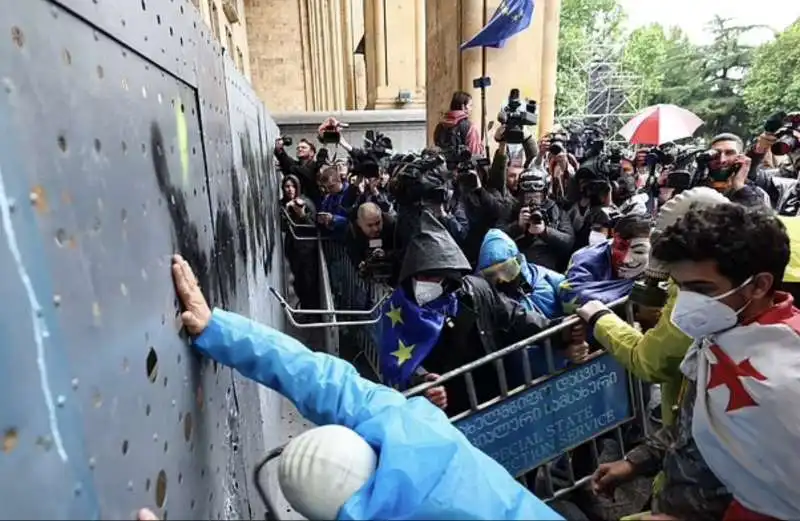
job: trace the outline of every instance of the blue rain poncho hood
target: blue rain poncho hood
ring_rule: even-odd
[[[528,309],[535,309],[548,319],[552,320],[562,316],[561,302],[559,298],[559,286],[564,281],[564,276],[545,267],[530,263],[521,253],[516,243],[505,233],[498,229],[490,229],[485,236],[479,252],[477,271],[479,272],[493,265],[504,262],[513,258],[519,258],[522,276],[533,291],[524,296],[520,303]]]

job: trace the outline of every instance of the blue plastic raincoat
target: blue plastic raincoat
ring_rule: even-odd
[[[202,353],[285,396],[295,404],[301,414],[318,425],[338,424],[352,429],[365,439],[379,454],[378,468],[368,483],[345,503],[338,515],[339,520],[390,520],[399,519],[444,520],[460,519],[469,520],[563,520],[560,516],[519,484],[496,462],[473,446],[449,421],[443,412],[423,398],[407,399],[398,392],[360,377],[350,364],[330,355],[312,352],[296,340],[274,329],[258,324],[238,315],[216,309],[210,324],[194,344]]]
[[[560,318],[563,314],[559,293],[559,286],[565,280],[565,276],[542,266],[531,263],[523,262],[521,265],[523,277],[534,291],[526,295],[519,302],[528,309],[535,309],[548,319]],[[480,249],[477,269],[480,271],[494,265],[518,256],[520,252],[516,243],[503,231],[496,229],[491,229],[486,234]]]

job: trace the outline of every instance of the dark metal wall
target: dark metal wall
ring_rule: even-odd
[[[249,475],[264,450],[283,441],[281,401],[218,365],[198,359],[179,335],[178,309],[170,276],[170,255],[177,250],[190,261],[212,303],[282,328],[281,312],[268,298],[267,285],[283,286],[276,198],[279,189],[269,144],[278,136],[277,128],[248,85],[222,53],[189,0],[0,0],[0,223],[0,368],[1,502],[4,518],[75,519],[131,519],[139,506],[152,506],[166,519],[264,518]]]

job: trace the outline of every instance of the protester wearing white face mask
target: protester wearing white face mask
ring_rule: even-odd
[[[654,245],[653,256],[669,266],[669,272],[679,290],[671,317],[674,325],[694,340],[680,367],[685,377],[677,424],[653,434],[644,445],[631,451],[624,461],[603,465],[594,478],[595,489],[602,492],[644,471],[653,471],[660,458],[666,481],[654,500],[654,510],[682,519],[697,518],[702,514],[684,510],[687,505],[699,506],[706,514],[729,521],[744,519],[800,519],[800,496],[795,492],[800,473],[796,450],[800,437],[800,412],[796,406],[800,397],[800,314],[789,295],[775,290],[789,261],[789,240],[784,227],[775,216],[731,204],[691,210],[673,226],[668,227]],[[686,499],[685,503],[675,501],[682,489]],[[696,483],[697,493],[685,487],[690,482]]]
[[[384,382],[402,389],[421,382],[431,374],[443,374],[547,328],[540,315],[526,310],[521,304],[504,298],[483,278],[472,275],[473,270],[464,254],[444,227],[431,213],[423,212],[418,231],[408,243],[399,277],[399,284],[384,307],[381,331],[379,361]],[[469,396],[463,379],[455,379],[446,383],[446,400],[428,397],[452,416],[470,409]],[[500,385],[495,368],[490,364],[476,370],[474,378],[476,394],[479,402],[500,396]]]

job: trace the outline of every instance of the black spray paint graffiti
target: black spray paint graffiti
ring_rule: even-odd
[[[151,147],[154,169],[160,191],[166,202],[173,228],[174,245],[177,252],[184,256],[196,273],[201,287],[212,304],[228,305],[235,296],[236,284],[235,246],[230,216],[229,212],[224,208],[217,208],[214,232],[214,241],[210,252],[206,251],[201,244],[199,230],[195,221],[189,213],[185,193],[172,183],[167,159],[164,153],[164,140],[160,127],[154,122],[151,126]]]

